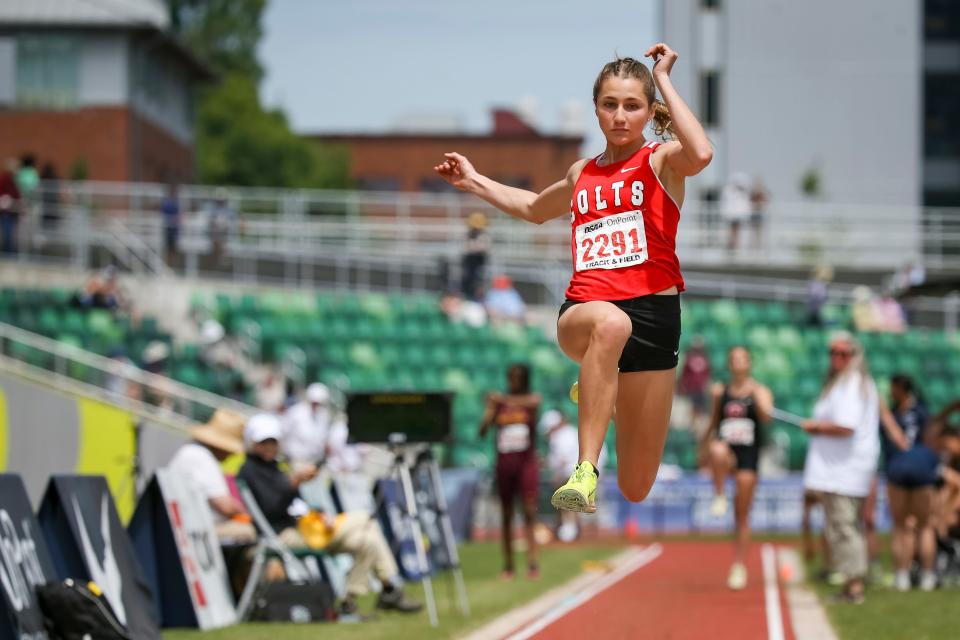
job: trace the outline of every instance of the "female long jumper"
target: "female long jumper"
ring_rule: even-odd
[[[580,461],[567,483],[558,489],[550,501],[558,509],[595,512],[598,458],[611,417],[615,416],[619,487],[630,501],[644,500],[654,482],[668,430],[679,347],[680,324],[679,293],[685,288],[674,248],[686,177],[698,174],[712,160],[712,147],[699,122],[671,84],[670,71],[679,56],[665,44],[659,42],[644,53],[655,61],[652,73],[642,62],[621,57],[603,67],[592,89],[596,115],[607,144],[603,154],[573,163],[565,177],[538,194],[500,184],[479,173],[465,156],[451,151],[434,170],[458,189],[473,193],[509,215],[537,224],[567,214],[571,215],[574,271],[558,321],[558,341],[563,352],[580,364],[578,417]],[[643,130],[651,123],[658,136],[668,132],[675,138],[663,144],[646,140]],[[658,88],[663,101],[655,99]]]

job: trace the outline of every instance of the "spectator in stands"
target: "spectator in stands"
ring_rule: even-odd
[[[72,299],[73,306],[84,308],[91,308],[106,309],[114,311],[125,310],[127,306],[127,297],[119,283],[116,266],[110,265],[88,279],[82,291],[78,292]]]
[[[734,251],[738,248],[739,234],[739,229],[744,222],[748,221],[751,215],[751,200],[750,177],[743,173],[734,173],[721,193],[721,213],[729,226],[729,233],[727,247],[730,252]]]
[[[484,299],[484,303],[488,316],[492,322],[514,322],[523,323],[526,310],[526,306],[521,296],[513,286],[511,278],[506,275],[499,275],[493,279],[492,285]]]
[[[227,241],[236,222],[237,216],[236,212],[230,204],[225,190],[221,188],[216,191],[216,196],[208,212],[208,234],[211,245],[211,250],[214,261],[219,265],[222,261]]]
[[[281,469],[277,458],[283,431],[279,417],[264,413],[251,417],[246,426],[245,437],[248,444],[247,458],[237,477],[247,485],[268,522],[287,545],[294,548],[321,548],[331,553],[347,553],[353,556],[353,566],[347,578],[346,597],[339,607],[342,614],[357,614],[357,599],[367,593],[371,573],[384,585],[377,602],[377,608],[409,612],[418,611],[422,606],[404,596],[396,562],[377,522],[365,513],[322,514],[307,520],[317,525],[308,532],[310,542],[298,528],[298,517],[307,515],[308,509],[300,497],[299,486],[317,476],[317,467],[305,467],[288,475]]]
[[[882,326],[882,319],[874,299],[874,293],[869,287],[861,285],[854,288],[852,293],[853,297],[853,301],[851,309],[852,320],[854,329],[859,332],[872,332],[881,330]]]
[[[29,153],[21,155],[19,168],[16,175],[17,185],[22,197],[26,200],[32,198],[39,185],[39,175],[36,168],[36,160],[33,154]]]
[[[866,356],[860,343],[849,332],[837,332],[831,339],[829,345],[830,364],[819,399],[814,408],[812,418],[803,422],[803,429],[811,436],[804,472],[804,489],[820,492],[825,512],[825,529],[833,569],[844,576],[846,581],[838,600],[857,603],[863,601],[868,558],[864,532],[863,507],[875,473],[880,448],[877,428],[880,418],[880,402],[876,386],[868,371]]]
[[[487,324],[487,314],[483,305],[475,301],[462,299],[456,292],[448,292],[440,299],[440,306],[441,310],[451,322],[458,323],[463,323],[472,327],[479,327]]]
[[[822,309],[827,299],[827,291],[828,285],[833,277],[833,269],[826,264],[815,269],[808,284],[807,307],[807,324],[811,326],[820,327],[824,326],[824,320],[822,316]]]
[[[15,254],[17,250],[17,227],[21,210],[21,195],[16,180],[17,160],[9,159],[6,170],[0,173],[0,251],[5,254]]]
[[[166,255],[166,261],[171,264],[178,249],[178,245],[181,223],[181,206],[178,194],[178,188],[176,184],[170,184],[167,189],[167,192],[161,201],[160,210],[163,220],[164,236],[164,240]]]
[[[257,534],[241,502],[231,494],[220,464],[232,455],[244,453],[243,434],[245,419],[241,415],[222,409],[216,411],[207,423],[190,429],[191,442],[180,446],[167,467],[187,479],[196,490],[205,497],[213,513],[216,533],[221,542],[235,544],[248,544],[256,541]]]
[[[678,391],[690,399],[692,407],[692,420],[694,428],[699,431],[699,426],[707,411],[709,400],[709,387],[712,374],[711,364],[702,337],[695,336],[690,346],[686,351],[678,385]]]
[[[357,470],[361,463],[356,449],[348,443],[349,433],[345,416],[336,410],[331,400],[330,389],[324,384],[315,381],[305,390],[303,399],[292,406],[284,413],[284,437],[282,443],[282,449],[289,460],[296,465],[313,464],[326,467],[335,473],[340,473]]]
[[[42,208],[42,223],[45,230],[50,231],[56,227],[60,219],[60,215],[61,187],[59,177],[52,163],[46,163],[40,175],[42,182],[42,189],[40,197]]]
[[[461,261],[462,271],[461,290],[465,299],[476,301],[480,299],[484,276],[490,249],[490,239],[486,230],[488,223],[486,215],[480,212],[474,212],[468,216],[467,223],[468,228],[465,246]]]
[[[335,415],[330,403],[330,392],[327,386],[321,383],[313,383],[305,390],[303,399],[289,408],[283,415],[284,434],[281,443],[281,448],[288,460],[295,464],[310,464],[322,466],[332,452],[330,445],[330,437]]]
[[[255,394],[257,407],[265,411],[273,413],[281,413],[285,410],[286,404],[286,391],[285,376],[276,372],[273,367],[268,367],[265,373],[256,387]]]
[[[145,385],[144,392],[145,401],[152,405],[171,410],[174,406],[173,395],[171,391],[171,381],[167,377],[167,368],[169,363],[170,349],[165,342],[158,340],[153,340],[145,347],[142,357],[143,368],[150,373],[164,377],[163,380]]]
[[[111,392],[125,398],[137,400],[142,400],[142,389],[140,385],[129,377],[129,373],[136,371],[137,367],[128,356],[126,350],[121,346],[115,346],[108,355],[114,364],[104,383],[104,387]]]
[[[753,238],[753,248],[760,248],[763,243],[763,228],[766,218],[766,211],[769,200],[769,195],[762,180],[759,176],[755,176],[753,182],[750,194],[751,213],[750,218],[750,222]]]
[[[885,294],[874,302],[879,323],[880,330],[887,332],[902,333],[907,329],[906,316],[902,307],[896,299],[889,293],[883,293]]]

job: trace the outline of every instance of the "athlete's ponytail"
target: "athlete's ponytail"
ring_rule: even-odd
[[[655,99],[653,105],[654,114],[652,119],[654,132],[659,136],[664,137],[667,133],[673,138],[674,132],[672,125],[672,119],[669,109],[665,103],[658,99]]]
[[[668,134],[673,138],[674,132],[668,107],[661,101],[656,98],[656,87],[651,73],[645,64],[633,58],[628,57],[622,58],[618,57],[603,67],[596,80],[593,89],[593,100],[596,105],[603,82],[610,77],[631,78],[637,79],[642,83],[645,96],[653,114],[653,128],[656,135],[664,137]]]

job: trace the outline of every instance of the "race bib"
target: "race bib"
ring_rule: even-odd
[[[530,429],[528,425],[524,424],[512,424],[501,427],[498,431],[497,442],[497,450],[501,453],[512,453],[525,451],[529,449],[530,445]]]
[[[595,269],[617,269],[644,263],[648,257],[647,243],[642,212],[638,211],[615,214],[578,225],[575,230],[576,254],[575,268],[577,272]]]
[[[749,446],[754,443],[755,433],[755,426],[753,421],[747,418],[729,418],[721,421],[719,429],[721,439],[731,445],[740,445]]]

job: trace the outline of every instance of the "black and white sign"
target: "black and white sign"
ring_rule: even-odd
[[[0,640],[44,640],[48,638],[43,622],[43,616],[36,599],[35,587],[58,579],[39,527],[33,514],[23,481],[18,475],[0,473],[0,589],[4,593],[0,603],[3,614],[0,618]]]
[[[48,485],[37,517],[55,567],[60,576],[93,581],[100,587],[118,618],[138,640],[160,640],[158,615],[143,570],[136,558],[126,531],[120,521],[107,484],[103,476],[53,476]]]
[[[212,513],[202,494],[192,490],[180,476],[166,469],[159,469],[141,497],[128,529],[135,550],[154,594],[163,627],[196,627],[210,629],[234,624],[237,620],[223,557],[215,531]]]

